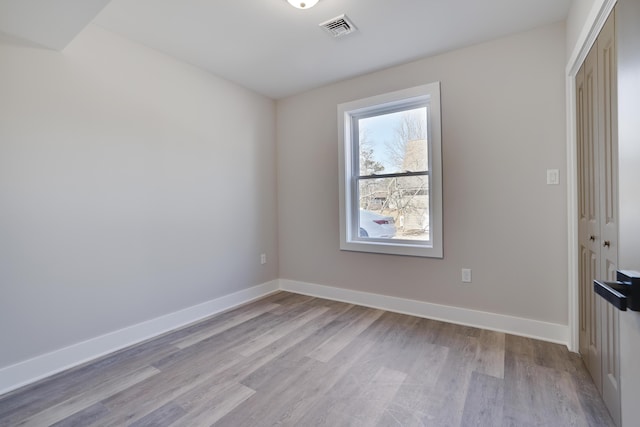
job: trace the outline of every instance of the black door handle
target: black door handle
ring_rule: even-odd
[[[617,308],[622,311],[627,311],[627,296],[619,291],[624,291],[619,286],[618,282],[603,282],[595,280],[594,283],[594,290],[595,292]]]
[[[616,281],[609,282],[594,280],[594,291],[614,306],[622,311],[629,309],[635,311],[640,311],[640,273],[634,271],[618,270],[616,274]]]

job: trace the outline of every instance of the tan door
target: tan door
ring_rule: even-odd
[[[616,424],[620,426],[619,311],[593,292],[593,280],[615,280],[618,256],[617,135],[617,69],[615,34],[615,9],[603,28],[576,77],[577,135],[579,214],[578,233],[579,255],[579,303],[580,317],[579,351]]]
[[[599,165],[600,231],[600,274],[598,278],[604,280],[615,280],[618,261],[618,206],[617,183],[618,168],[617,135],[617,68],[615,36],[615,9],[605,24],[598,38],[598,126]],[[603,399],[616,423],[620,426],[619,353],[619,310],[599,297],[601,308],[602,391]]]
[[[599,331],[601,305],[597,296],[593,291],[593,280],[599,278],[601,265],[600,258],[600,225],[599,170],[598,126],[597,53],[597,42],[587,56],[576,82],[579,100],[578,113],[578,123],[580,127],[578,132],[579,174],[579,212],[580,294],[580,316],[581,320],[580,349],[587,367],[597,387],[601,391],[601,365],[601,335]]]
[[[578,289],[579,309],[579,352],[588,364],[588,349],[590,317],[591,310],[589,304],[588,273],[587,269],[589,248],[588,241],[587,214],[588,194],[586,190],[586,184],[587,180],[586,173],[588,169],[586,165],[586,151],[584,135],[584,116],[585,112],[584,103],[585,90],[584,83],[584,63],[576,76],[575,84],[576,96],[576,129],[577,151],[577,165],[578,177],[577,181],[578,191],[578,243],[579,265],[579,285]]]

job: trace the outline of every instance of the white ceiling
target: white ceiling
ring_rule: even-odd
[[[572,0],[321,0],[314,8],[307,10],[295,9],[284,0],[111,0],[92,21],[101,27],[210,71],[215,74],[275,99],[281,98],[329,83],[461,47],[564,20]],[[47,25],[62,28],[57,31],[50,30],[51,39],[81,30],[108,0],[56,0],[58,14],[43,13],[42,5],[52,5],[51,0],[0,0],[0,26],[0,31],[43,44],[42,17],[53,17]],[[360,31],[340,39],[332,39],[317,25],[344,12]],[[18,22],[6,14],[30,8],[32,13],[30,31],[39,38],[35,41],[28,31],[16,31],[16,27],[30,27],[22,21]],[[67,36],[47,45],[56,48],[66,45],[71,38]],[[76,20],[70,23],[63,16],[76,16]],[[77,22],[82,16],[86,21],[81,25]],[[4,5],[11,3],[13,10],[8,10]],[[77,14],[78,7],[86,12]]]
[[[0,39],[7,39],[13,41],[25,41],[43,47],[58,50],[62,50],[79,32],[83,30],[86,26],[110,0],[0,0]]]

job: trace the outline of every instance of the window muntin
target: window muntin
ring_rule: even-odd
[[[340,189],[341,229],[341,249],[348,250],[432,257],[442,257],[441,155],[439,82],[401,91],[339,105],[339,113],[341,156],[341,185]]]

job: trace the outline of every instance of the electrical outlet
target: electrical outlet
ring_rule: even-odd
[[[265,255],[264,253],[260,255],[260,262],[262,265],[266,264],[267,260],[266,253]]]
[[[464,267],[461,271],[461,278],[463,283],[471,283],[472,281],[472,273],[471,269],[465,268]]]

